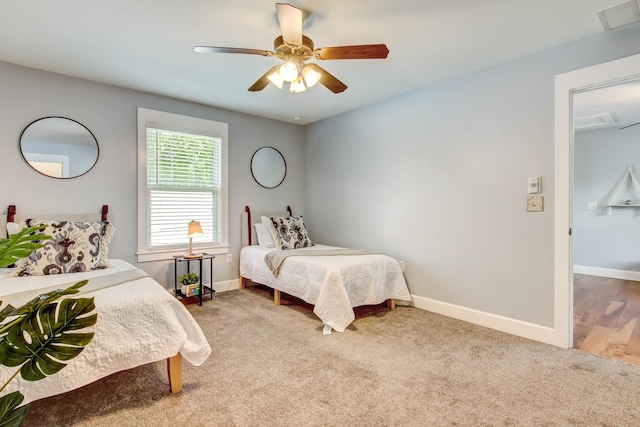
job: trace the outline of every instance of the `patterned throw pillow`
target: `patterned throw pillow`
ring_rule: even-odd
[[[313,246],[313,245],[304,224],[302,216],[293,216],[291,217],[272,217],[271,220],[275,231],[273,235],[275,243],[275,247],[282,250],[286,250]]]
[[[25,222],[26,227],[39,224],[43,224],[42,234],[52,236],[51,240],[46,240],[43,247],[34,251],[26,258],[18,262],[17,271],[13,274],[19,276],[63,274],[81,272],[105,268],[109,266],[108,259],[108,246],[114,231],[113,225],[108,222],[94,222],[45,221],[30,219]]]

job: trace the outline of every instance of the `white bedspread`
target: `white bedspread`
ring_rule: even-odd
[[[379,254],[332,256],[293,256],[286,259],[283,264],[278,277],[274,276],[264,261],[265,254],[275,249],[256,245],[242,247],[240,259],[240,272],[241,276],[299,298],[314,305],[314,313],[327,325],[341,333],[355,318],[353,307],[381,303],[388,299],[411,301],[411,297],[398,261],[386,255]],[[337,249],[331,246],[317,245],[303,250],[318,250]]]
[[[185,307],[159,284],[148,276],[115,286],[84,294],[77,294],[82,297],[94,297],[98,319],[94,328],[95,336],[79,356],[73,359],[59,372],[40,381],[30,382],[22,380],[19,375],[10,383],[5,392],[20,390],[25,397],[25,403],[78,388],[116,372],[168,358],[180,352],[186,361],[197,366],[203,363],[210,354],[211,349],[199,326]],[[81,273],[47,276],[6,278],[11,269],[0,269],[0,301],[12,293],[48,287],[54,285],[70,285],[79,281],[135,268],[123,260],[110,260],[112,268]],[[0,366],[0,381],[4,383],[17,369]]]

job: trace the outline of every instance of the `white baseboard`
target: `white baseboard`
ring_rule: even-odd
[[[222,292],[239,289],[239,279],[233,279],[229,280],[216,282],[213,285],[213,289],[217,292]]]
[[[529,339],[553,345],[557,345],[557,338],[554,329],[509,318],[451,304],[418,296],[412,295],[415,307],[482,326]]]
[[[636,281],[640,281],[640,272],[636,271],[632,271],[611,269],[594,267],[583,266],[573,265],[573,272],[579,274],[591,275],[596,276],[602,277]]]

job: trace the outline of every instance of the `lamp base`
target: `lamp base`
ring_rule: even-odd
[[[184,257],[186,259],[193,259],[202,258],[203,256],[203,254],[201,253],[199,254],[185,254]]]

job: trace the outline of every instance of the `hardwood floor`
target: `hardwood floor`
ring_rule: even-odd
[[[621,360],[640,367],[640,282],[578,274],[574,274],[574,347],[590,353]]]

